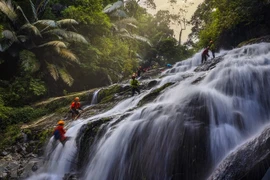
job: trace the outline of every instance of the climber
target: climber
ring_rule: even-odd
[[[215,58],[215,48],[214,44],[212,40],[210,40],[209,45],[208,45],[210,50],[212,54],[212,57]]]
[[[57,127],[55,128],[53,133],[54,137],[55,140],[59,140],[64,146],[66,142],[70,137],[66,137],[65,135],[66,131],[65,132],[63,125],[64,127],[65,122],[63,120],[59,120],[57,124]]]
[[[72,119],[75,120],[79,117],[83,110],[81,107],[79,100],[79,97],[75,97],[75,98],[70,107],[70,111],[68,111],[72,113]],[[81,110],[81,112],[77,111],[80,110]]]
[[[209,57],[208,50],[209,52],[209,45],[202,53],[202,58],[201,63],[205,63],[203,62],[207,61],[207,57]]]
[[[172,65],[168,63],[166,66],[168,68],[172,68]]]
[[[132,77],[132,79],[130,83],[132,88],[132,96],[134,96],[136,90],[136,93],[137,91],[139,95],[140,94],[140,90],[138,88],[139,83],[137,79],[136,81],[134,74]]]

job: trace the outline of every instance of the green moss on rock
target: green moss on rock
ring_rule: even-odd
[[[91,147],[93,144],[95,140],[95,138],[99,138],[101,135],[102,134],[101,130],[101,126],[107,123],[114,118],[110,117],[106,117],[95,121],[93,121],[83,126],[80,133],[82,133],[78,136],[79,138],[75,141],[77,141],[78,149],[79,149],[78,156],[78,169],[80,169],[84,167],[84,165],[88,163],[89,159],[89,154]]]
[[[247,45],[259,43],[264,42],[270,42],[270,35],[266,36],[265,36],[258,38],[254,38],[247,41],[245,41],[239,44],[237,47],[241,47]]]
[[[160,93],[162,91],[168,87],[174,84],[175,83],[170,83],[172,82],[168,83],[167,83],[162,86],[161,87],[154,90],[148,94],[144,97],[143,98],[138,104],[138,106],[141,106],[149,102],[154,100]]]
[[[98,102],[105,103],[109,102],[114,100],[114,95],[117,93],[121,92],[123,88],[119,85],[114,85],[112,86],[111,86],[105,89],[101,89],[99,93],[98,94]]]

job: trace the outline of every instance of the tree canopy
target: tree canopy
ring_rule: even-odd
[[[214,0],[205,0],[198,8],[195,12],[190,22],[192,26],[192,32],[189,36],[188,45],[194,45],[199,48],[206,47],[210,39],[214,40],[217,46],[221,48],[230,48],[234,47],[243,41],[265,35],[269,35],[269,29],[270,25],[268,20],[270,16],[269,9],[270,5],[269,1],[265,0],[236,0],[232,1],[222,0],[218,1]]]

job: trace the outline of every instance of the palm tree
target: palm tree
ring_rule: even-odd
[[[18,5],[15,10],[10,0],[0,0],[0,11],[7,16],[10,21],[10,29],[5,29],[2,33],[2,37],[0,40],[0,51],[3,52],[11,49],[12,55],[17,57],[22,50],[28,50],[35,54],[39,60],[35,63],[40,63],[42,67],[47,67],[45,68],[55,80],[58,80],[60,76],[64,82],[70,86],[72,85],[74,80],[67,70],[67,66],[80,63],[78,59],[68,48],[69,44],[74,42],[78,42],[88,44],[87,40],[81,35],[68,29],[76,29],[72,26],[79,23],[73,19],[65,19],[57,21],[51,20],[39,20],[38,18],[42,13],[44,11],[49,0],[38,0],[36,5],[30,0],[30,4],[33,12],[32,22],[26,17],[22,9]],[[54,58],[55,56],[64,60],[58,61]],[[43,55],[47,56],[45,59]]]
[[[143,42],[147,43],[150,46],[152,46],[150,40],[145,37],[135,34],[131,33],[132,28],[133,29],[137,29],[138,28],[137,26],[138,22],[135,18],[131,17],[128,17],[125,11],[122,9],[120,8],[124,7],[124,2],[120,0],[112,4],[107,5],[103,10],[104,13],[109,15],[109,17],[115,17],[119,18],[113,23],[113,32],[118,35],[125,38],[134,39]],[[127,1],[128,2],[131,0]]]

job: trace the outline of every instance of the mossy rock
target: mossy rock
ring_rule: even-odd
[[[84,167],[89,161],[90,156],[89,158],[90,149],[92,149],[91,145],[92,146],[96,138],[98,138],[102,136],[103,135],[101,127],[102,125],[108,123],[111,119],[112,121],[113,117],[107,117],[94,121],[93,121],[87,124],[83,125],[79,132],[80,134],[78,135],[76,140],[79,151],[78,154],[78,167],[76,168],[80,169]]]
[[[143,98],[138,104],[138,106],[141,106],[145,104],[154,100],[160,93],[162,91],[168,87],[176,83],[169,82],[171,83],[167,83],[162,86],[161,87],[154,90],[148,94],[144,97]]]
[[[270,35],[266,36],[265,36],[258,38],[254,38],[247,41],[245,41],[241,43],[237,46],[238,48],[241,47],[252,44],[260,43],[265,42],[270,42]]]
[[[114,100],[115,94],[120,92],[123,91],[124,88],[121,86],[117,84],[115,85],[113,85],[107,88],[101,89],[98,94],[98,102],[102,103],[106,103]]]

